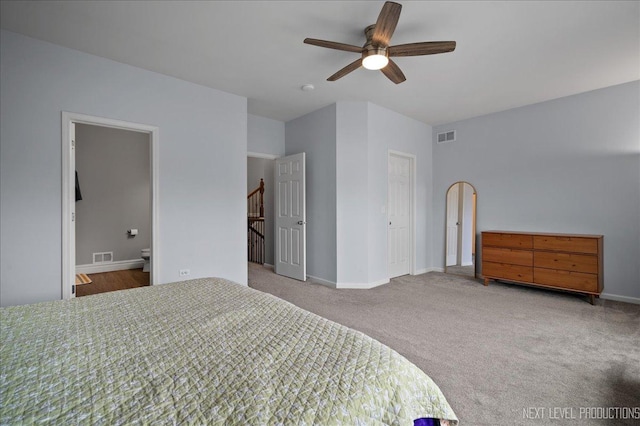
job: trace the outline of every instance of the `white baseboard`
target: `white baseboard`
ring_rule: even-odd
[[[432,267],[428,268],[420,269],[416,270],[414,275],[419,275],[430,272],[444,272],[444,268]]]
[[[263,266],[268,268],[272,270],[276,270],[275,269],[274,265],[266,263],[264,263]]]
[[[308,275],[307,278],[311,281],[331,288],[338,289],[371,289],[390,282],[388,279],[385,279],[370,283],[337,283],[320,278]]]
[[[144,259],[133,259],[131,260],[116,261],[112,262],[103,264],[94,264],[76,265],[76,274],[79,273],[89,274],[94,273],[99,273],[117,271],[121,270],[136,269],[142,268],[144,265]]]
[[[309,275],[307,275],[307,279],[316,283],[327,286],[332,288],[336,288],[336,283],[331,281]]]
[[[600,298],[614,301],[618,301],[623,302],[635,304],[640,304],[640,298],[624,296],[606,293],[601,293]]]
[[[341,289],[370,289],[389,283],[389,279],[385,279],[377,281],[370,283],[338,283],[336,288]]]

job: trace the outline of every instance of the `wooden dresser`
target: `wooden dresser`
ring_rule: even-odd
[[[603,287],[603,235],[533,233],[506,231],[484,231],[482,235],[482,273],[486,286],[490,279],[509,281],[574,292],[589,295],[590,304],[594,304],[594,297],[599,297]]]

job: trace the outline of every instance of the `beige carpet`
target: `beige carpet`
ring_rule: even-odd
[[[584,418],[587,407],[596,407],[591,413],[602,416],[598,407],[640,407],[640,306],[598,299],[594,307],[581,296],[492,282],[488,288],[471,278],[434,273],[399,278],[386,285],[370,290],[336,290],[317,284],[300,282],[275,275],[270,269],[252,264],[249,268],[249,286],[273,294],[315,313],[363,332],[395,349],[429,374],[441,388],[463,425],[639,425],[640,420],[592,420]]]

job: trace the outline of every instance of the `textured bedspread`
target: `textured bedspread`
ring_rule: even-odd
[[[423,372],[394,351],[363,334],[296,307],[277,298],[222,279],[200,279],[61,301],[0,309],[0,424],[54,423],[59,424],[209,424],[374,425],[389,424],[412,425],[414,419],[428,417],[457,420],[438,387]]]

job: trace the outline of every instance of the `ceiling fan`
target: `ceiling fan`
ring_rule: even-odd
[[[421,42],[390,46],[390,41],[399,19],[402,5],[391,1],[386,1],[378,17],[376,23],[365,28],[366,43],[361,47],[353,45],[310,38],[305,38],[304,43],[323,47],[362,54],[360,58],[340,70],[326,80],[334,81],[339,79],[362,66],[371,70],[381,70],[383,74],[396,84],[401,83],[407,79],[396,63],[390,57],[429,55],[454,51],[457,43],[452,41]]]

